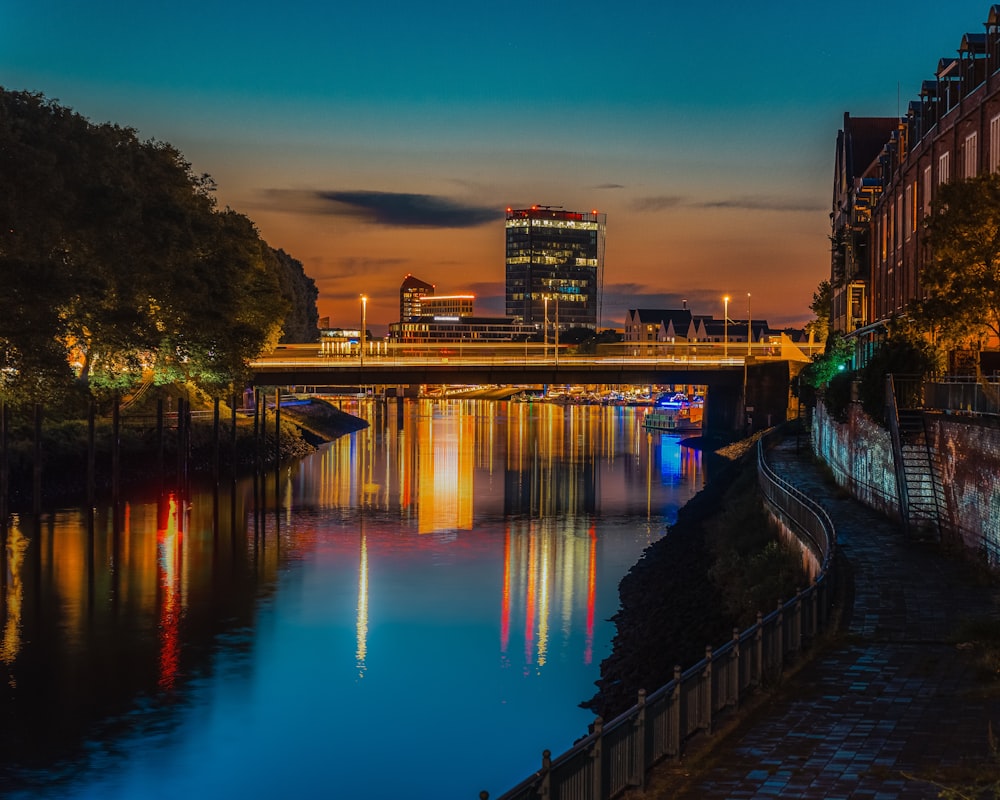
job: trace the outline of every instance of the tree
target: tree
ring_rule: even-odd
[[[810,308],[816,317],[814,321],[807,323],[806,330],[812,333],[815,342],[825,342],[828,336],[832,309],[832,286],[829,280],[822,280],[813,294],[813,298]]]
[[[920,276],[924,297],[916,303],[913,312],[915,320],[940,341],[956,345],[982,344],[989,335],[1000,336],[1000,174],[990,174],[940,185],[925,224],[928,255]]]
[[[71,363],[90,392],[123,391],[152,374],[157,382],[191,380],[214,392],[245,377],[248,361],[277,342],[286,323],[293,337],[308,337],[316,331],[315,286],[295,259],[266,245],[251,221],[231,209],[217,210],[210,176],[195,174],[180,152],[167,143],[140,140],[134,130],[111,124],[96,125],[36,93],[0,91],[0,265],[4,290],[0,295],[0,387],[3,396],[45,398],[72,381]]]

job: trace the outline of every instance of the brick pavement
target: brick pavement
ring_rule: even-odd
[[[938,546],[906,540],[900,528],[830,485],[804,444],[800,453],[791,438],[772,451],[769,459],[776,471],[822,504],[833,519],[848,577],[841,632],[826,643],[755,710],[686,761],[657,768],[645,792],[630,795],[658,800],[689,798],[873,798],[939,798],[943,786],[967,785],[990,764],[1000,766],[989,745],[990,720],[1000,738],[1000,687],[976,672],[970,649],[957,645],[954,638],[963,619],[1000,615],[1000,596],[966,561],[943,554]]]

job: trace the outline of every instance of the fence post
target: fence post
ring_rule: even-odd
[[[702,674],[702,707],[701,711],[702,717],[702,727],[708,734],[712,733],[713,704],[712,689],[713,682],[712,647],[706,646],[705,658],[706,666]]]
[[[550,783],[551,779],[550,775],[551,765],[551,755],[550,751],[546,749],[542,755],[542,767],[540,772],[541,778],[538,791],[538,796],[542,798],[550,797],[551,787]]]
[[[644,792],[646,785],[646,737],[645,733],[646,727],[646,689],[639,689],[637,702],[638,710],[634,726],[635,746],[635,763],[634,767],[636,774],[635,778],[637,787]],[[595,795],[600,798],[604,795]]]
[[[778,674],[782,672],[784,668],[785,638],[783,603],[779,600],[777,603],[777,617],[776,621],[777,639],[777,644],[776,663]]]
[[[732,633],[733,642],[732,655],[730,662],[730,677],[731,691],[728,703],[738,710],[740,705],[742,686],[742,663],[740,641],[740,632],[738,627],[734,627]]]
[[[809,622],[808,633],[811,644],[816,638],[818,629],[817,610],[817,588],[815,578],[812,582],[809,593],[809,603],[808,608]]]
[[[595,740],[593,748],[591,752],[593,781],[592,790],[592,797],[599,798],[604,796],[602,789],[603,781],[603,772],[602,768],[603,764],[603,718],[599,716],[595,718],[594,727]]]
[[[793,629],[794,647],[796,654],[802,653],[802,645],[802,594],[801,589],[797,588],[795,599],[795,616]]]
[[[763,613],[758,610],[756,620],[755,645],[755,670],[756,686],[759,688],[763,683]]]
[[[674,672],[671,714],[675,739],[673,753],[674,759],[679,760],[681,755],[681,744],[683,740],[683,730],[682,725],[684,720],[684,716],[682,712],[683,701],[682,692],[681,669],[680,665],[675,665]]]

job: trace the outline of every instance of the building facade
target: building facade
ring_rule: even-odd
[[[573,212],[550,206],[533,206],[527,209],[506,209],[506,225],[505,314],[539,330],[548,325],[557,325],[561,329],[584,327],[596,330],[600,322],[600,306],[603,287],[606,223],[606,214],[595,212]]]
[[[410,321],[422,315],[421,303],[422,299],[434,294],[434,286],[419,279],[411,274],[407,274],[400,287],[400,322]]]
[[[955,55],[939,59],[932,79],[923,81],[918,97],[909,103],[905,118],[880,121],[882,143],[866,165],[874,140],[858,147],[857,120],[847,119],[838,139],[832,222],[833,258],[830,281],[835,288],[831,330],[846,332],[873,327],[905,312],[909,304],[923,296],[920,274],[929,255],[924,240],[923,220],[930,214],[938,185],[1000,170],[1000,6],[992,6],[982,33],[966,33],[961,39]],[[851,254],[851,235],[856,233],[864,245]],[[856,313],[854,302],[864,298],[864,313]],[[866,132],[877,140],[879,131],[871,129]]]

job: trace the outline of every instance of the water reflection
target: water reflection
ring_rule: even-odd
[[[3,543],[0,667],[4,672],[0,788],[28,796],[128,798],[156,786],[161,794],[200,794],[223,781],[230,796],[329,796],[331,769],[343,796],[427,796],[475,796],[485,787],[495,796],[535,769],[543,747],[558,752],[582,733],[590,719],[577,705],[592,694],[600,659],[608,652],[620,578],[702,481],[700,457],[669,438],[645,433],[632,409],[449,401],[364,402],[344,408],[371,421],[371,428],[338,440],[308,459],[213,492],[169,492],[148,501],[135,498],[118,509],[74,510],[14,518]],[[420,720],[419,737],[405,724],[395,744],[385,720]],[[273,748],[270,766],[244,757],[265,741]],[[382,759],[391,752],[397,769],[386,775]]]

